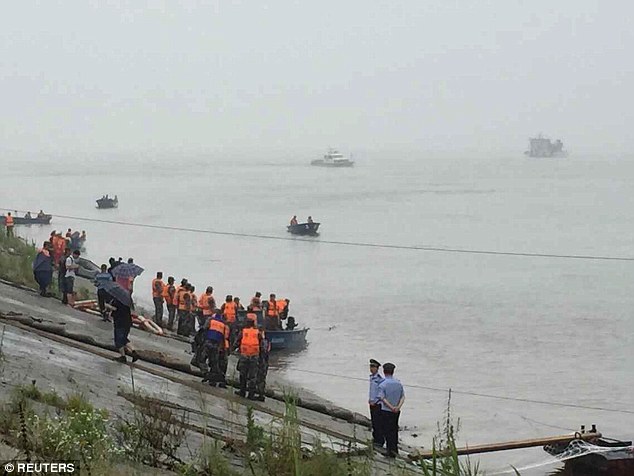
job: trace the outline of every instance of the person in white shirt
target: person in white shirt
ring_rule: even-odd
[[[71,307],[74,305],[75,301],[74,283],[76,275],[76,270],[80,268],[77,262],[80,255],[80,250],[75,250],[72,255],[67,257],[65,263],[66,271],[64,281],[64,291],[67,297],[68,303]]]

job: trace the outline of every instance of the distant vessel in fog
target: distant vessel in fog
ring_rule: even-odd
[[[529,145],[530,149],[524,152],[528,157],[567,157],[567,152],[563,148],[563,142],[559,139],[553,142],[549,138],[545,138],[540,134],[538,137],[529,139]]]
[[[318,159],[311,161],[311,165],[315,166],[330,167],[351,167],[354,165],[354,161],[345,157],[335,149],[329,149],[328,153],[324,155],[322,159]]]

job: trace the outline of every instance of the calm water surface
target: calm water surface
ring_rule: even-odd
[[[634,262],[514,257],[330,245],[323,240],[567,254],[633,256],[634,211],[634,159],[578,157],[565,160],[532,160],[519,157],[438,159],[421,156],[392,157],[386,162],[377,155],[362,159],[354,169],[330,170],[307,166],[310,157],[275,161],[198,159],[182,160],[69,159],[69,171],[56,171],[54,162],[42,158],[27,160],[4,157],[0,207],[129,222],[288,237],[284,227],[292,214],[322,222],[321,236],[311,240],[270,240],[150,229],[55,218],[52,227],[20,228],[20,234],[42,241],[52,229],[85,229],[88,234],[87,258],[104,263],[109,256],[132,257],[147,270],[134,287],[146,290],[155,271],[190,279],[200,291],[212,283],[217,298],[231,292],[247,301],[256,290],[291,298],[292,313],[302,325],[310,327],[308,349],[298,354],[282,357],[276,362],[291,379],[340,404],[364,413],[366,406],[367,359],[395,362],[397,377],[409,386],[401,423],[409,429],[403,434],[408,443],[428,446],[446,405],[447,393],[425,387],[630,411],[634,410],[632,359],[634,352],[633,294]],[[474,444],[553,435],[595,423],[607,435],[623,439],[634,436],[633,414],[556,406],[453,393],[453,412],[461,421],[460,442]],[[549,457],[539,449],[509,452],[480,458],[489,473],[547,462]],[[96,210],[94,200],[106,193],[119,195],[119,210]],[[558,468],[550,464],[522,470],[522,474],[545,475]],[[149,306],[150,293],[138,298]],[[335,374],[352,378],[324,376],[312,372]]]

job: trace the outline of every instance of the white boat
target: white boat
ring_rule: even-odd
[[[351,167],[355,164],[353,160],[347,158],[336,150],[334,149],[329,149],[328,153],[323,156],[323,158],[311,161],[311,165],[315,166],[330,167]]]

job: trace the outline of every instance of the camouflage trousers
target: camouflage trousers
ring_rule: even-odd
[[[240,356],[237,368],[240,374],[240,392],[245,393],[248,391],[250,395],[254,395],[256,390],[257,374],[259,357],[257,356]]]
[[[258,363],[257,373],[256,380],[256,393],[261,396],[264,396],[265,392],[266,383],[266,379],[268,371],[268,359],[260,359]]]

